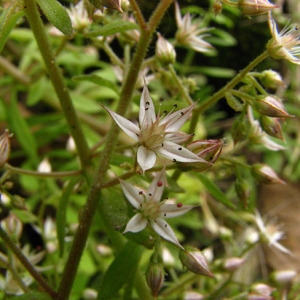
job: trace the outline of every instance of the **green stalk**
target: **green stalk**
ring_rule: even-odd
[[[68,299],[70,294],[71,290],[77,271],[82,253],[86,244],[87,239],[94,215],[97,210],[98,203],[103,201],[100,195],[101,189],[101,185],[104,180],[105,174],[109,167],[111,156],[117,140],[116,137],[119,133],[119,129],[116,123],[112,123],[112,127],[108,134],[104,150],[103,150],[99,165],[98,170],[88,196],[87,202],[81,213],[80,217],[79,226],[74,238],[73,242],[58,291],[58,295],[56,299],[61,300]],[[134,85],[137,79],[142,63],[147,51],[152,36],[159,23],[167,9],[173,0],[162,0],[152,15],[146,28],[141,27],[141,36],[129,70],[123,84],[120,96],[120,99],[117,110],[118,114],[124,115],[127,109],[130,105],[134,89]],[[107,224],[106,229],[115,249],[119,249],[123,242],[122,236],[117,233]],[[105,221],[105,216],[102,209],[98,210]],[[143,299],[150,298],[146,295],[147,291],[143,289],[144,294]],[[131,0],[131,4],[136,2]]]
[[[52,288],[45,280],[41,275],[40,273],[35,270],[35,269],[24,254],[21,251],[12,241],[5,231],[3,230],[1,226],[0,227],[0,237],[4,243],[6,247],[10,249],[12,252],[19,260],[30,274],[38,283],[50,296],[55,297],[56,293]]]
[[[257,57],[236,76],[221,89],[202,103],[194,110],[193,117],[191,124],[191,128],[190,132],[193,132],[196,126],[197,121],[198,117],[199,116],[207,109],[218,101],[222,98],[224,97],[225,93],[229,90],[233,89],[246,75],[260,63],[270,55],[267,53],[269,52],[265,51]]]
[[[57,64],[47,35],[36,4],[35,0],[24,0],[24,10],[42,56],[49,76],[58,98],[70,130],[71,134],[74,139],[81,164],[82,169],[85,171],[90,162],[89,155],[89,148],[83,132],[70,96],[60,69]]]

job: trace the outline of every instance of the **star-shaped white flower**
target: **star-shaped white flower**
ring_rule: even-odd
[[[130,137],[134,140],[139,143],[137,154],[137,161],[143,171],[150,169],[155,165],[157,155],[160,155],[175,162],[194,162],[205,161],[184,147],[178,144],[190,139],[188,138],[191,136],[177,131],[187,120],[194,106],[194,104],[184,109],[169,114],[164,117],[156,117],[153,103],[146,85],[145,84],[140,101],[139,122],[139,126],[138,126],[125,118],[117,114],[108,108],[103,106],[122,130]]]
[[[171,218],[179,216],[187,212],[196,206],[189,205],[175,204],[164,203],[166,201],[160,201],[166,184],[166,179],[165,170],[163,169],[154,179],[147,190],[147,192],[130,184],[120,179],[121,186],[124,194],[132,206],[136,209],[136,213],[129,221],[124,232],[138,232],[144,230],[148,224],[162,237],[183,249],[171,227],[163,218]]]
[[[209,32],[209,28],[199,28],[199,22],[192,22],[192,18],[189,13],[185,14],[182,18],[180,8],[177,2],[175,2],[175,16],[178,29],[176,33],[176,39],[178,44],[189,47],[194,50],[198,52],[205,53],[210,52],[214,49],[211,44],[210,44],[203,39],[205,37],[209,35],[205,32]]]
[[[271,40],[267,43],[267,49],[271,57],[275,59],[285,59],[295,64],[300,65],[300,30],[298,26],[288,24],[281,32],[278,32],[276,22],[272,17],[269,11],[269,17],[268,21],[272,36]]]

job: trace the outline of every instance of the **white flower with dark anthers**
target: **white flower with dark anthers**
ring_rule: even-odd
[[[189,47],[194,50],[198,52],[205,53],[210,52],[214,49],[212,45],[202,39],[209,35],[205,33],[211,29],[205,28],[199,29],[199,22],[192,22],[192,18],[189,13],[185,14],[182,18],[180,8],[177,2],[175,2],[175,16],[178,29],[176,33],[176,40],[178,44]]]
[[[298,26],[288,24],[281,32],[278,32],[276,22],[272,17],[270,12],[268,21],[272,36],[271,40],[268,42],[267,47],[270,56],[275,59],[285,59],[295,64],[300,65],[300,30]]]
[[[184,147],[179,145],[190,138],[190,135],[182,133],[177,131],[187,120],[195,104],[192,105],[186,108],[169,114],[164,117],[156,117],[153,103],[146,85],[145,84],[140,101],[139,122],[139,126],[103,106],[122,130],[130,137],[134,140],[139,143],[137,154],[137,161],[143,171],[150,169],[155,165],[157,155],[160,155],[175,162],[194,162],[205,161]]]
[[[147,191],[145,191],[130,184],[120,179],[122,189],[125,196],[132,206],[136,209],[136,213],[129,221],[123,233],[130,232],[139,232],[146,228],[147,225],[151,226],[155,232],[165,239],[175,244],[183,249],[171,227],[163,218],[171,218],[179,216],[194,208],[196,206],[177,204],[169,204],[164,201],[160,201],[166,184],[166,177],[164,169],[158,173],[158,174],[151,183]]]

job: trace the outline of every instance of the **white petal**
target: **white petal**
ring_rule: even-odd
[[[157,218],[155,221],[151,221],[151,225],[154,230],[162,237],[167,240],[175,244],[181,248],[184,249],[180,244],[176,237],[175,233],[174,232],[168,223],[161,218]]]
[[[123,233],[129,232],[138,232],[143,230],[147,225],[147,220],[139,213],[138,213],[131,218],[127,224],[125,229]]]
[[[127,199],[134,208],[138,209],[140,208],[140,204],[143,203],[144,197],[144,195],[140,193],[142,191],[138,189],[125,181],[120,179],[121,180],[119,180],[124,194]]]
[[[165,187],[166,183],[165,169],[162,169],[155,178],[150,185],[147,191],[148,195],[152,194],[151,195],[151,197],[152,201],[157,202],[161,201],[160,200]],[[157,184],[160,182],[162,184]]]
[[[182,23],[182,19],[180,9],[178,4],[176,0],[175,5],[175,15],[177,26],[178,27],[180,28]]]
[[[144,172],[145,171],[152,168],[155,164],[156,160],[156,155],[154,151],[150,150],[143,146],[139,146],[137,153],[137,159],[138,163]]]
[[[140,101],[139,121],[140,125],[141,128],[151,126],[156,120],[156,118],[154,106],[150,96],[149,91],[146,85],[145,83]]]
[[[189,134],[182,132],[178,131],[170,134],[166,134],[165,139],[166,137],[166,140],[173,142],[177,144],[181,144],[186,142],[192,138],[193,134]]]
[[[188,107],[175,112],[171,114],[166,116],[163,120],[161,120],[160,124],[166,124],[166,127],[165,131],[168,132],[174,132],[181,128],[183,125],[187,120],[188,119],[191,112],[196,104],[195,102],[194,104]]]
[[[187,205],[183,205],[180,207],[175,204],[163,204],[161,207],[160,212],[161,210],[161,216],[165,218],[171,218],[179,216],[184,214],[190,210],[196,207],[197,206]]]
[[[140,130],[138,126],[133,123],[125,118],[117,114],[111,110],[104,106],[102,107],[107,110],[107,111],[111,116],[117,124],[127,135],[133,139],[133,140],[138,141],[139,139]]]
[[[172,142],[167,141],[163,143],[163,147],[160,148],[156,150],[158,153],[167,158],[174,161],[185,162],[198,162],[200,161],[208,163],[207,162],[190,151],[184,147]]]

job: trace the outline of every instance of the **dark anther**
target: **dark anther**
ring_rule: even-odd
[[[146,105],[150,105],[150,101],[149,103],[147,100]]]
[[[177,104],[174,104],[173,107],[176,108],[177,108]]]
[[[139,195],[142,195],[143,193],[143,191],[139,191]]]
[[[165,110],[164,112],[163,110],[163,114],[166,114],[169,113]]]
[[[178,149],[179,151],[182,150],[182,147],[179,147]]]
[[[184,112],[180,112],[180,115],[183,116],[184,114]]]
[[[164,143],[162,143],[161,146],[164,147]]]
[[[146,111],[150,108],[146,107],[148,108],[145,108],[145,112]]]
[[[138,133],[134,133],[138,136],[139,138],[139,134]]]
[[[176,162],[176,159],[173,159],[173,162]]]
[[[152,195],[152,193],[147,194],[151,197]]]
[[[167,224],[165,224],[165,229],[167,226]]]
[[[166,217],[166,215],[168,214],[164,213],[164,217]]]

